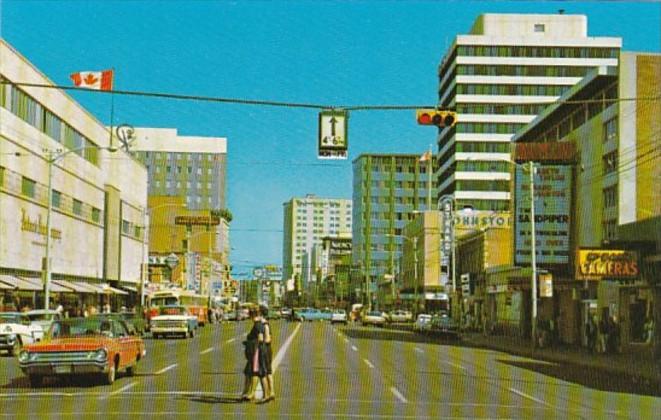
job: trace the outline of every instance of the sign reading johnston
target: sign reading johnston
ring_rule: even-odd
[[[571,190],[571,167],[560,165],[542,165],[535,168],[534,184],[535,198],[535,216],[536,250],[537,264],[567,264],[569,260],[569,245]],[[519,166],[516,170],[516,174],[515,255],[515,264],[530,264],[531,258],[531,235],[529,173]]]

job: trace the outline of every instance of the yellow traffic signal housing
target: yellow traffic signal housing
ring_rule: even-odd
[[[421,125],[434,125],[440,127],[448,127],[453,126],[457,123],[456,112],[452,111],[448,111],[433,109],[418,109],[416,112],[417,122]]]

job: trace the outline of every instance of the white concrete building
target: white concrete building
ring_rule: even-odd
[[[53,85],[50,80],[8,44],[0,38],[0,74],[3,82],[0,86],[0,271],[1,281],[10,283],[19,293],[28,289],[24,280],[36,285],[38,290],[44,290],[41,278],[46,243],[49,173],[48,152],[57,157],[52,165],[51,256],[52,278],[59,283],[52,285],[51,291],[64,293],[90,291],[76,282],[94,285],[124,286],[135,291],[140,281],[144,239],[143,212],[147,202],[147,173],[143,165],[121,150],[112,153],[105,149],[110,146],[108,129],[64,91],[51,88],[20,86],[21,83]],[[38,301],[41,294],[32,299]]]
[[[311,272],[312,263],[309,258],[315,245],[320,245],[324,236],[343,237],[351,237],[352,209],[351,199],[340,199],[320,198],[308,193],[304,198],[293,198],[284,204],[283,276],[283,280],[293,279],[296,275],[301,279],[311,279],[315,273]],[[307,272],[303,273],[304,263]]]
[[[438,165],[436,176],[439,196],[453,193],[459,208],[468,205],[481,210],[510,210],[510,164],[497,161],[510,159],[510,143],[514,134],[532,120],[550,103],[554,102],[569,88],[580,81],[590,69],[599,66],[618,66],[621,37],[590,37],[587,33],[587,17],[583,15],[503,14],[485,14],[478,17],[469,34],[457,36],[439,66],[439,107],[455,109],[459,113],[456,127],[441,129],[438,135]]]

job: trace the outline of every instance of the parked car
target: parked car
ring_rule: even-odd
[[[17,312],[4,312],[0,314],[0,350],[4,350],[13,355],[18,355],[22,346],[40,341],[44,335],[42,327],[36,323],[32,323],[26,314]]]
[[[290,319],[292,315],[292,310],[293,309],[284,307],[280,309],[280,313],[283,319]]]
[[[439,315],[433,315],[431,322],[431,332],[438,335],[454,338],[459,338],[459,327],[457,322],[452,318],[445,314]]]
[[[346,325],[348,323],[348,319],[346,311],[343,309],[334,309],[331,314],[331,316],[330,320],[331,324],[340,323],[342,323]]]
[[[431,329],[431,324],[432,316],[428,314],[419,314],[413,326],[413,331],[421,333],[428,333]]]
[[[281,316],[280,311],[279,311],[271,309],[268,311],[267,318],[271,320],[276,320],[281,318]]]
[[[295,311],[295,320],[303,322],[306,321],[311,321],[322,320],[324,316],[320,310],[313,308],[304,308]]]
[[[61,313],[55,310],[44,310],[32,310],[25,313],[32,323],[38,325],[42,328],[43,332],[47,332],[50,328],[51,324],[55,321],[62,319]]]
[[[223,320],[228,321],[235,321],[238,319],[237,316],[237,311],[228,311],[223,314]]]
[[[329,308],[325,308],[320,311],[321,313],[321,319],[323,320],[330,321],[332,316],[333,311]]]
[[[158,308],[160,315],[151,318],[151,330],[153,338],[159,338],[166,335],[180,335],[184,337],[188,337],[193,338],[198,327],[198,320],[196,315],[191,315],[186,307],[177,305],[169,305]]]
[[[382,327],[386,324],[386,318],[383,312],[377,311],[370,311],[365,314],[362,318],[362,325],[373,325],[377,326]]]
[[[20,368],[27,376],[32,387],[41,385],[44,377],[52,376],[88,374],[99,375],[106,384],[112,384],[115,380],[118,371],[124,369],[130,377],[136,373],[138,364],[146,354],[145,345],[140,337],[129,335],[125,322],[117,319],[98,317],[74,318],[55,321],[42,342],[25,346],[18,356]]]
[[[411,312],[410,311],[400,310],[394,310],[396,311],[392,311],[389,315],[388,321],[393,323],[412,322],[413,320],[413,316]]]

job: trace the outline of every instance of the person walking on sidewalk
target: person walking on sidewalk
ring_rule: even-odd
[[[588,321],[586,325],[586,330],[587,346],[590,352],[593,353],[595,352],[595,348],[597,335],[597,326],[592,316],[588,316]]]
[[[598,329],[598,353],[606,353],[607,349],[608,335],[609,326],[607,317],[604,316],[600,319]]]

